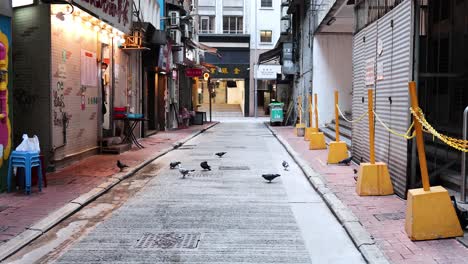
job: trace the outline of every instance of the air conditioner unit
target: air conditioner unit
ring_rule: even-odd
[[[172,26],[179,26],[180,24],[180,12],[178,11],[170,11],[168,12],[169,20],[169,25]]]
[[[176,44],[180,44],[181,42],[181,31],[179,30],[173,29],[171,30],[170,31],[170,37],[174,42]]]

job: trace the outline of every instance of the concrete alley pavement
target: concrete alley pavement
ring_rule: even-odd
[[[262,123],[245,122],[241,123],[222,123],[191,140],[178,149],[155,161],[150,165],[162,167],[136,195],[132,197],[109,217],[105,218],[96,228],[64,250],[55,263],[364,263],[363,258],[342,227],[307,181],[303,174],[277,140]],[[170,170],[168,164],[176,160],[181,161],[184,168],[197,170],[183,180],[177,170]],[[261,177],[261,173],[278,173],[282,175],[269,184]],[[201,171],[199,164],[205,160],[212,166],[212,171]],[[281,164],[285,159],[291,166],[289,171],[284,171]],[[214,152],[227,151],[223,158],[215,157]],[[32,260],[25,258],[16,259],[16,263],[25,263]]]

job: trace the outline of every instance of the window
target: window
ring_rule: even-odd
[[[200,18],[200,22],[199,27],[200,25],[200,29],[199,33],[202,34],[211,34],[215,33],[215,25],[214,20],[215,22],[215,17],[213,16],[201,16]]]
[[[267,43],[271,43],[272,41],[272,31],[270,30],[261,30],[260,33],[260,42]]]
[[[243,17],[237,16],[224,16],[223,19],[223,33],[230,34],[242,34],[243,32]]]
[[[261,7],[272,7],[272,0],[261,0]]]

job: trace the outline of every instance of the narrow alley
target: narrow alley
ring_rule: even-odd
[[[7,263],[71,263],[365,263],[360,253],[320,196],[316,193],[294,161],[262,122],[228,122],[219,124],[145,167],[136,175],[115,187],[130,186],[130,190],[137,188],[122,204],[123,198],[114,189],[90,204],[81,211],[8,259]],[[183,180],[177,169],[171,170],[168,163],[180,160],[183,168],[196,170]],[[267,173],[277,173],[282,175],[269,183],[260,176]],[[211,165],[212,171],[202,171],[199,164],[205,160]],[[220,151],[228,152],[221,159],[213,154]],[[286,172],[282,166],[283,159],[291,165]],[[118,204],[120,199],[119,208],[109,214],[108,210]],[[95,219],[88,222],[87,216]]]

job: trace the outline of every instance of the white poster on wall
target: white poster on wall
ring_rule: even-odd
[[[255,65],[255,74],[254,78],[260,80],[274,80],[277,78],[277,74],[281,74],[281,65],[271,65],[263,64],[261,65]]]
[[[375,68],[375,62],[374,58],[372,58],[367,60],[366,59],[365,76],[365,85],[367,86],[374,85],[375,77],[374,66]]]
[[[96,87],[98,84],[98,77],[97,79],[98,73],[97,62],[96,57],[96,53],[91,52],[86,50],[81,50],[81,84],[85,86],[92,86]]]
[[[382,62],[377,62],[377,80],[384,80],[384,63]]]

